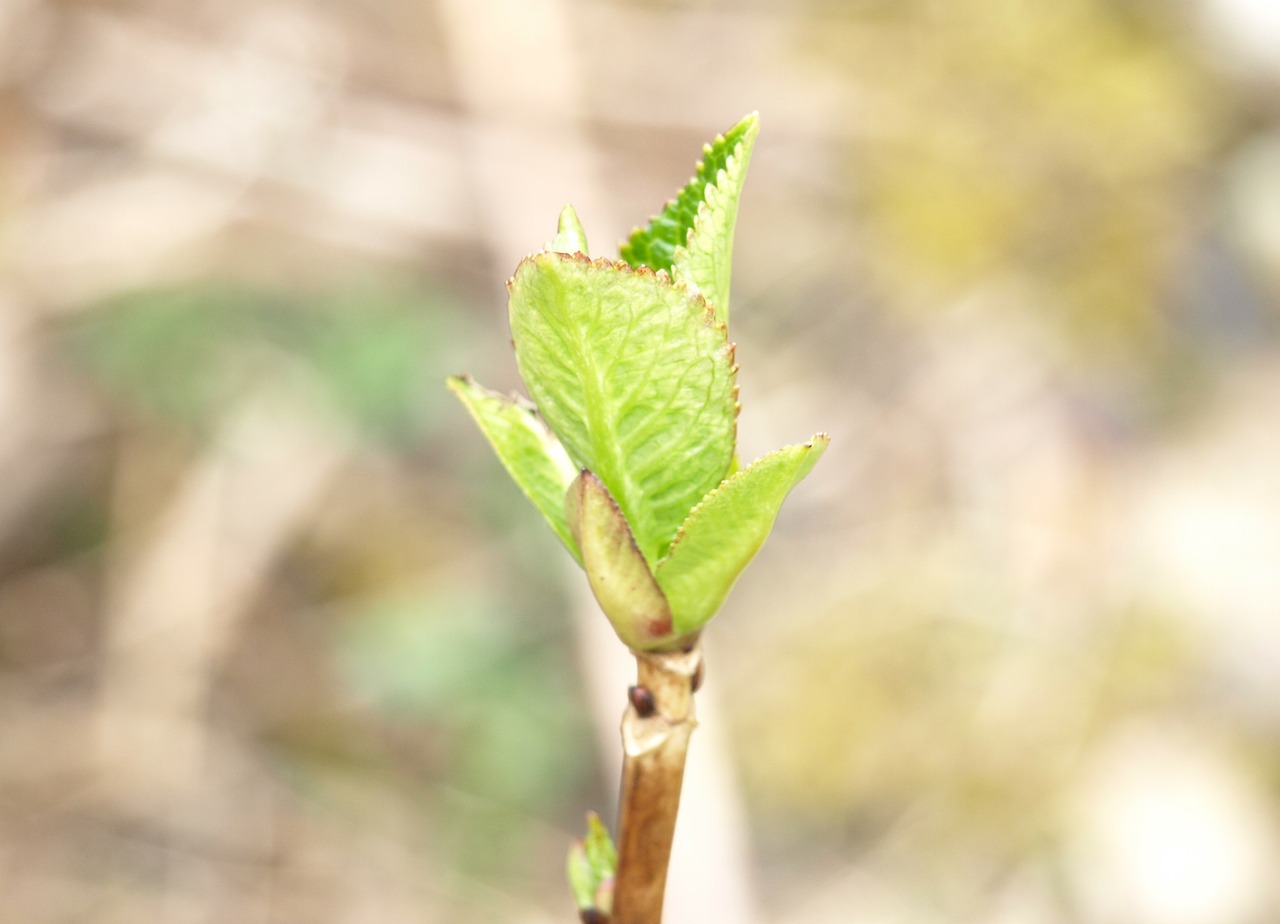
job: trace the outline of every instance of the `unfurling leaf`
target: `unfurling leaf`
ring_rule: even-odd
[[[567,875],[576,906],[581,909],[591,908],[595,907],[595,882],[586,854],[584,841],[575,839],[571,844],[566,864]]]
[[[565,503],[568,525],[582,553],[582,563],[597,601],[622,641],[631,648],[644,650],[672,640],[672,613],[646,561],[637,547],[626,520],[606,488],[593,473],[584,469],[568,490]]]
[[[527,403],[483,388],[467,376],[458,376],[447,379],[448,387],[458,396],[491,444],[502,463],[516,483],[531,500],[574,557],[581,563],[581,555],[564,519],[564,499],[566,490],[577,473],[577,469],[554,434],[550,433]]]
[[[657,581],[671,607],[676,634],[683,636],[698,631],[717,611],[740,573],[763,544],[788,492],[809,472],[829,443],[829,437],[819,433],[806,444],[785,447],[767,455],[727,479],[697,505],[682,526],[669,555],[656,570]]]
[[[721,171],[729,169],[732,158],[740,161],[741,173],[736,180],[740,187],[746,173],[746,163],[760,126],[759,116],[752,113],[703,148],[703,155],[693,179],[643,228],[636,228],[622,248],[622,259],[634,266],[648,266],[652,269],[672,271],[675,265],[676,249],[689,243],[689,234],[698,222],[698,213],[707,198],[707,188],[721,183]],[[737,215],[737,195],[732,195],[733,215]]]
[[[587,816],[588,824],[588,832],[585,842],[586,855],[593,875],[598,883],[613,877],[616,871],[617,857],[616,850],[608,831],[596,812],[589,812]]]
[[[612,911],[612,889],[616,873],[617,859],[616,850],[607,830],[596,813],[587,812],[588,832],[585,839],[575,840],[571,845],[567,862],[567,874],[577,907],[582,910],[593,909],[607,915]]]
[[[713,308],[719,321],[729,324],[730,287],[734,233],[739,201],[754,138],[754,131],[743,140],[718,178],[718,182],[707,187],[705,200],[700,207],[686,244],[676,249],[673,258],[673,276],[678,281],[689,283],[699,291]]]
[[[575,211],[571,205],[566,205],[559,214],[557,234],[546,246],[544,250],[568,254],[580,253],[586,256],[589,252],[585,231]]]

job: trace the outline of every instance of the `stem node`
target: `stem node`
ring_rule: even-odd
[[[620,805],[618,865],[611,924],[660,924],[664,891],[689,740],[696,723],[693,704],[694,682],[701,672],[702,654],[697,645],[686,651],[646,653],[637,651],[638,683],[628,690],[629,707],[622,720],[624,759]]]

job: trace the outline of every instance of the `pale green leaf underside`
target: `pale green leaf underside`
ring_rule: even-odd
[[[599,604],[622,641],[633,649],[647,649],[670,639],[672,626],[671,610],[647,563],[637,547],[627,523],[618,507],[601,481],[589,471],[583,470],[565,495],[566,520],[581,550],[583,567]]]
[[[564,500],[567,489],[578,471],[561,444],[545,427],[531,408],[516,400],[485,389],[466,376],[448,378],[448,386],[462,402],[491,444],[500,460],[513,479],[534,504],[574,557],[581,563],[581,555],[565,521]]]
[[[621,248],[621,258],[633,266],[643,265],[672,272],[676,249],[688,243],[689,233],[695,226],[709,186],[719,183],[720,172],[729,167],[731,158],[741,160],[741,173],[745,175],[746,161],[758,130],[758,116],[753,112],[705,147],[694,178],[644,228],[635,230]],[[708,296],[708,301],[719,311],[719,306]],[[736,194],[733,213],[730,218],[736,217]]]
[[[788,493],[811,469],[828,444],[830,438],[821,433],[805,444],[785,447],[763,457],[723,482],[690,513],[669,555],[657,568],[656,578],[672,609],[676,633],[682,636],[697,631],[717,612],[738,576],[763,544]]]
[[[672,275],[678,280],[692,283],[714,310],[719,321],[729,324],[730,283],[734,235],[739,203],[756,134],[755,120],[712,183],[707,186],[687,241],[674,250]]]
[[[509,285],[511,330],[519,369],[538,410],[580,468],[590,469],[605,485],[623,513],[646,560],[653,564],[663,557],[689,510],[728,473],[734,450],[737,408],[732,353],[724,326],[717,323],[703,301],[661,275],[617,263],[544,252],[523,260]]]
[[[580,910],[594,907],[595,895],[597,884],[583,841],[575,841],[571,844],[566,863],[566,872],[575,904]]]
[[[566,205],[561,211],[558,221],[557,235],[546,245],[545,250],[569,254],[576,253],[589,254],[588,245],[585,231],[575,211],[571,205]]]

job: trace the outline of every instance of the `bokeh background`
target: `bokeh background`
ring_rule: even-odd
[[[331,924],[573,921],[562,858],[588,807],[611,816],[626,662],[571,564],[442,385],[460,370],[503,390],[519,387],[505,324],[504,280],[572,201],[602,255],[686,181],[702,142],[754,109],[763,121],[737,231],[735,306],[745,459],[825,429],[834,442],[705,637],[709,663],[668,905],[669,924],[1266,924],[1280,920],[1280,9],[1271,0],[354,0],[2,0],[0,31],[0,922]]]

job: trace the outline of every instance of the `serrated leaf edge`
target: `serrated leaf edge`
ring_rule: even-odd
[[[823,431],[819,431],[803,443],[785,445],[762,455],[747,465],[741,467],[705,495],[690,511],[681,525],[659,566],[668,559],[674,552],[686,533],[686,526],[700,511],[705,505],[730,484],[745,476],[758,462],[794,447],[802,447],[813,450],[820,441],[829,445],[830,435]]]
[[[758,131],[759,117],[758,111],[753,111],[741,119],[725,132],[718,134],[709,142],[702,144],[702,158],[696,162],[694,174],[678,190],[676,195],[666,200],[662,208],[651,215],[645,224],[635,226],[622,243],[622,247],[627,247],[635,237],[648,231],[667,210],[678,204],[681,194],[704,178],[706,170],[706,160],[714,151],[717,146],[725,143],[728,135],[732,133],[747,120],[753,120],[755,131],[737,142],[726,157],[726,164],[739,155],[743,144],[753,140]],[[699,212],[706,200],[706,190],[719,185],[720,174],[724,172],[724,168],[720,168],[714,177],[706,181],[703,195],[699,205]],[[695,225],[686,230],[685,241],[676,246],[680,247],[687,246],[688,240],[696,225],[698,216],[695,214]]]
[[[727,187],[740,185],[744,181],[741,172],[747,168],[754,145],[756,133],[748,134],[736,144],[732,152],[726,157],[725,166],[718,170],[714,182],[707,183],[702,200],[699,204],[692,226],[687,231],[685,241],[674,249],[672,260],[672,274],[674,279],[692,284],[692,290],[704,295],[692,280],[684,280],[685,274],[680,271],[680,267],[699,231],[704,230],[713,206],[720,204],[729,194]],[[727,299],[724,306],[709,303],[719,318],[727,325],[729,314]],[[729,228],[729,235],[733,235],[733,224]]]
[[[703,511],[724,491],[758,472],[760,464],[797,450],[805,450],[795,458],[798,465],[782,495],[778,498],[766,527],[747,553],[733,569],[728,581],[721,590],[713,592],[711,609],[703,613],[701,606],[693,615],[686,611],[684,605],[688,601],[678,594],[675,599],[670,598],[675,631],[685,638],[698,634],[715,615],[738,577],[763,545],[787,496],[809,472],[830,442],[830,436],[824,432],[819,432],[803,443],[789,444],[765,454],[723,481],[704,496],[685,518],[666,554],[653,571],[664,594],[674,592],[665,573],[667,565],[674,564],[674,559],[687,535],[689,526],[703,519]],[[700,558],[685,562],[684,571],[687,577],[693,577],[705,586],[708,578],[696,576],[701,569]]]
[[[714,330],[719,330],[724,336],[727,355],[729,361],[734,405],[733,432],[733,443],[736,447],[738,421],[741,413],[740,392],[737,376],[740,367],[736,361],[736,344],[728,339],[728,325],[719,319],[713,307],[696,289],[685,282],[674,279],[666,270],[655,270],[646,265],[634,266],[621,259],[592,258],[582,253],[567,253],[551,250],[542,250],[529,254],[523,258],[505,284],[509,294],[522,267],[528,264],[533,265],[538,257],[548,256],[592,266],[601,270],[621,272],[640,277],[653,277],[662,283],[682,292],[702,311],[704,322]]]
[[[528,254],[519,261],[515,270],[506,281],[506,286],[509,292],[523,266],[533,263],[537,258],[545,256],[555,257],[565,261],[570,261],[591,265],[597,269],[617,271],[640,277],[653,277],[677,290],[681,291],[702,308],[711,326],[725,329],[727,339],[727,326],[717,320],[714,311],[704,297],[686,282],[674,279],[670,273],[663,269],[654,269],[646,265],[632,265],[621,259],[612,259],[605,257],[592,257],[581,252],[568,253],[552,249],[545,248]]]

